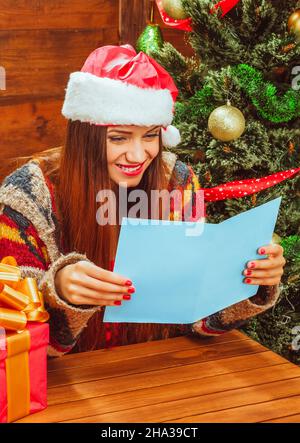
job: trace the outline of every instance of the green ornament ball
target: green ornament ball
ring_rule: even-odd
[[[164,10],[171,18],[179,20],[188,18],[187,14],[183,8],[181,0],[162,0],[162,6]]]
[[[140,35],[137,40],[136,47],[137,52],[141,51],[147,54],[151,51],[156,51],[160,50],[163,45],[164,40],[162,34],[160,27],[156,24],[148,24]]]
[[[221,106],[217,108],[210,114],[208,122],[208,129],[215,139],[225,142],[232,141],[238,139],[242,135],[245,130],[246,124],[244,116],[242,112],[238,108],[231,106],[228,102],[228,104]]]

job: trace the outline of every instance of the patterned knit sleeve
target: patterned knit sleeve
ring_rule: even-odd
[[[89,319],[100,307],[82,306],[75,306],[68,303],[61,299],[56,292],[54,282],[55,273],[64,266],[78,262],[80,260],[87,260],[86,256],[75,252],[58,257],[54,262],[50,262],[45,245],[39,236],[33,224],[29,222],[27,218],[20,213],[8,206],[3,205],[0,211],[0,258],[11,255],[15,258],[21,270],[23,278],[28,277],[32,277],[36,279],[39,287],[43,294],[45,302],[45,307],[50,315],[49,324],[50,328],[50,344],[48,348],[48,356],[60,356],[70,351],[75,345],[79,336],[86,325]]]
[[[191,329],[193,333],[203,336],[214,336],[223,334],[233,329],[235,329],[243,325],[249,319],[266,311],[275,305],[279,297],[281,289],[281,285],[265,286],[260,285],[255,295],[245,300],[230,306],[227,308],[205,318],[199,320],[191,325]],[[200,184],[196,175],[191,166],[187,166],[187,177],[185,181],[186,185],[185,188],[192,189],[193,199],[193,213],[196,213],[195,203],[196,201],[195,194],[197,190],[200,190]]]

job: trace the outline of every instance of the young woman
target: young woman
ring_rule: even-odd
[[[192,332],[201,336],[218,335],[237,327],[249,318],[265,311],[275,304],[279,295],[279,285],[285,262],[282,247],[275,245],[262,245],[260,252],[268,259],[252,260],[241,264],[241,277],[246,284],[260,285],[257,295],[189,325],[143,324],[130,323],[112,324],[102,322],[105,306],[117,306],[123,303],[129,303],[135,289],[130,275],[118,275],[113,269],[120,224],[97,224],[96,215],[99,206],[96,197],[99,190],[112,190],[117,197],[121,188],[127,191],[142,190],[148,194],[150,203],[147,213],[151,219],[151,190],[179,190],[183,196],[186,189],[191,191],[191,202],[195,205],[195,194],[200,185],[191,167],[178,160],[175,154],[163,148],[175,146],[180,140],[179,133],[171,124],[178,91],[170,75],[154,60],[141,52],[137,54],[130,45],[100,47],[91,53],[80,72],[71,73],[62,112],[68,121],[66,142],[62,148],[53,149],[26,162],[7,177],[0,188],[0,258],[10,255],[15,257],[23,275],[35,277],[45,298],[45,305],[50,315],[50,356],[59,356],[65,353],[122,345],[182,335]],[[173,207],[169,216],[172,221],[180,216]],[[164,217],[160,207],[159,218]],[[118,203],[114,209],[119,214]]]

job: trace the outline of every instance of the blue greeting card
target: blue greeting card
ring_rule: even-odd
[[[114,268],[114,272],[131,279],[136,290],[129,301],[123,301],[121,306],[106,306],[103,322],[165,323],[192,323],[240,301],[244,300],[257,293],[258,286],[242,283],[245,277],[242,273],[248,260],[267,258],[256,253],[259,247],[270,244],[275,226],[281,201],[281,196],[264,204],[234,216],[218,224],[200,222],[168,221],[159,221],[123,217]]]

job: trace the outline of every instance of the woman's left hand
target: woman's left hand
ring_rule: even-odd
[[[285,258],[283,256],[283,249],[281,245],[275,244],[269,244],[271,245],[259,247],[258,253],[262,255],[268,255],[268,258],[264,259],[254,260],[248,262],[245,269],[242,273],[247,277],[243,280],[245,284],[262,285],[276,285],[280,283],[281,277],[283,274],[283,268],[286,262]]]

